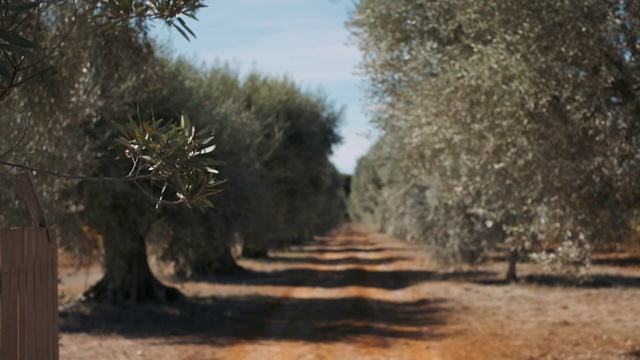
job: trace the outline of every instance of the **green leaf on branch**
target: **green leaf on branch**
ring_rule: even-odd
[[[27,11],[32,10],[38,7],[41,3],[39,2],[27,2],[29,3],[25,3],[14,5],[12,5],[8,7],[8,11],[12,12],[16,12]]]
[[[158,206],[164,203],[178,203],[201,208],[210,207],[214,205],[208,198],[220,192],[219,186],[225,181],[216,180],[215,176],[218,172],[215,167],[222,163],[207,156],[215,149],[215,145],[207,145],[212,141],[211,130],[197,132],[186,114],[182,114],[180,122],[165,122],[153,118],[149,121],[144,121],[131,119],[125,125],[113,124],[122,136],[117,138],[112,148],[118,148],[122,149],[119,157],[130,158],[133,163],[130,175],[148,179],[153,183],[164,183],[162,195],[154,197]],[[176,198],[172,200],[167,198],[167,193],[174,193]]]
[[[0,49],[2,49],[15,54],[23,56],[27,56],[29,53],[29,49],[19,46],[11,44],[0,44]]]
[[[178,17],[177,19],[180,24],[187,32],[189,32],[193,38],[196,38],[196,36],[194,32],[187,26],[185,21],[182,19]],[[187,40],[189,40],[188,38]]]
[[[36,46],[35,44],[23,37],[5,30],[0,30],[0,38],[6,41],[10,44],[22,47],[29,48],[35,48]]]

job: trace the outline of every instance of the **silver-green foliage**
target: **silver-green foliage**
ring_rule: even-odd
[[[112,148],[123,148],[122,152],[125,157],[132,160],[133,164],[129,174],[119,180],[149,181],[154,185],[161,187],[160,195],[156,198],[153,194],[147,193],[156,203],[156,209],[165,204],[184,204],[188,207],[196,206],[202,208],[214,206],[209,198],[220,192],[219,185],[223,182],[216,180],[217,169],[213,166],[219,166],[220,162],[208,156],[215,148],[213,141],[214,137],[210,127],[197,130],[191,123],[187,114],[182,113],[179,124],[156,119],[145,121],[133,119],[121,125],[113,124],[119,131],[121,136],[115,139],[116,143]],[[175,199],[167,199],[167,189],[175,195]]]
[[[631,209],[637,201],[640,132],[638,127],[640,32],[640,5],[634,2],[600,0],[576,1],[472,1],[468,0],[412,1],[362,0],[353,14],[350,24],[355,38],[364,53],[362,68],[368,79],[370,102],[376,106],[376,123],[394,142],[392,153],[399,167],[394,176],[406,178],[390,186],[405,194],[415,187],[436,189],[426,201],[416,200],[418,219],[412,226],[428,240],[444,250],[444,259],[481,258],[493,243],[500,243],[515,253],[525,253],[558,242],[584,248],[605,241],[613,241],[626,231]],[[382,228],[389,229],[406,220],[398,219]]]
[[[156,98],[144,107],[152,108],[156,116],[168,117],[178,104],[189,116],[195,127],[209,127],[214,131],[216,145],[215,158],[224,161],[216,178],[227,180],[221,193],[215,197],[214,206],[198,216],[185,209],[166,209],[169,221],[175,223],[173,241],[166,246],[164,259],[175,262],[180,273],[185,275],[210,272],[233,272],[233,264],[228,250],[233,243],[242,242],[248,255],[266,254],[269,249],[331,229],[339,222],[344,212],[337,173],[328,160],[331,148],[338,140],[336,129],[340,114],[320,96],[302,91],[290,80],[265,77],[255,73],[242,78],[229,67],[222,65],[199,67],[187,60],[181,59],[175,61],[166,61],[162,71],[166,84]]]

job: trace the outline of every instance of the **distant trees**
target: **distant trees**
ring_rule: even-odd
[[[582,263],[588,260],[591,247],[628,235],[630,220],[638,200],[638,140],[640,20],[640,5],[631,2],[598,0],[554,2],[484,1],[451,0],[438,2],[362,0],[349,23],[364,54],[362,68],[368,78],[370,100],[377,108],[376,122],[386,135],[359,164],[352,186],[352,214],[409,238],[420,238],[434,245],[444,262],[476,262],[497,246],[510,252],[509,280],[517,278],[515,264],[521,256],[551,248],[557,251],[540,253],[539,258],[566,263]],[[372,204],[375,192],[391,194],[393,201]]]
[[[207,67],[203,70],[187,60],[165,63],[166,68],[161,72],[169,85],[159,98],[160,102],[151,107],[156,114],[173,109],[173,103],[182,104],[196,126],[212,125],[216,138],[216,157],[226,162],[220,169],[220,178],[228,179],[221,194],[217,196],[215,207],[189,220],[194,214],[185,209],[167,209],[171,214],[167,220],[176,223],[173,240],[166,249],[164,258],[175,263],[179,272],[185,275],[211,272],[232,273],[239,270],[232,259],[230,246],[239,240],[243,245],[243,255],[250,257],[266,257],[269,249],[307,239],[316,234],[326,232],[338,224],[344,211],[341,184],[336,170],[328,160],[332,147],[340,140],[336,130],[341,115],[321,95],[303,92],[289,80],[266,77],[253,73],[243,79],[225,66]],[[183,221],[201,224],[190,226],[177,226]]]

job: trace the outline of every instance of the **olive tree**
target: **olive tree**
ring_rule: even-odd
[[[433,229],[427,240],[443,248],[448,259],[463,251],[480,259],[495,246],[508,249],[510,256],[509,279],[516,279],[515,263],[524,254],[550,246],[572,256],[555,257],[565,262],[588,262],[589,247],[623,234],[637,197],[638,179],[634,169],[637,165],[637,56],[640,13],[637,5],[624,1],[541,1],[524,4],[516,1],[396,1],[372,0],[359,3],[350,23],[356,40],[365,54],[362,67],[369,80],[371,102],[376,104],[378,126],[398,141],[394,154],[413,185],[437,188],[437,194],[424,209],[422,225]]]
[[[0,63],[4,77],[2,119],[7,136],[2,138],[3,150],[0,163],[9,167],[26,169],[54,177],[37,180],[49,214],[66,238],[83,235],[77,229],[88,222],[105,236],[105,277],[86,294],[90,299],[115,301],[144,301],[160,298],[173,299],[177,293],[159,283],[148,269],[143,236],[154,205],[171,202],[192,205],[210,205],[208,197],[217,191],[212,162],[206,155],[210,150],[210,134],[198,133],[186,121],[162,124],[148,117],[142,122],[125,120],[136,113],[135,104],[152,95],[156,65],[154,49],[146,35],[146,20],[159,19],[179,27],[181,32],[190,32],[180,15],[192,17],[202,5],[198,2],[148,2],[132,6],[124,2],[57,2],[9,4],[2,14],[3,56]],[[17,202],[8,191],[2,193],[3,200],[10,205],[2,215],[3,220],[15,226]],[[115,162],[116,153],[105,150],[116,141],[121,147],[122,158]],[[122,124],[119,138],[113,122]]]

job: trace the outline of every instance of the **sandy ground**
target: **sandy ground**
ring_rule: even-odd
[[[558,276],[542,276],[534,265],[526,264],[521,267],[526,276],[520,284],[508,285],[500,281],[506,265],[500,263],[489,264],[473,271],[441,272],[429,258],[425,249],[364,231],[352,225],[346,225],[330,237],[319,238],[314,243],[284,252],[275,252],[265,261],[241,260],[240,264],[249,271],[245,274],[231,277],[214,276],[183,282],[174,281],[157,266],[158,276],[187,294],[187,300],[177,305],[111,306],[78,306],[61,310],[61,359],[399,359],[640,359],[640,263],[637,258],[603,258],[590,279],[577,282]],[[60,301],[66,302],[100,277],[99,267],[90,267],[77,271],[71,268],[61,268]]]

